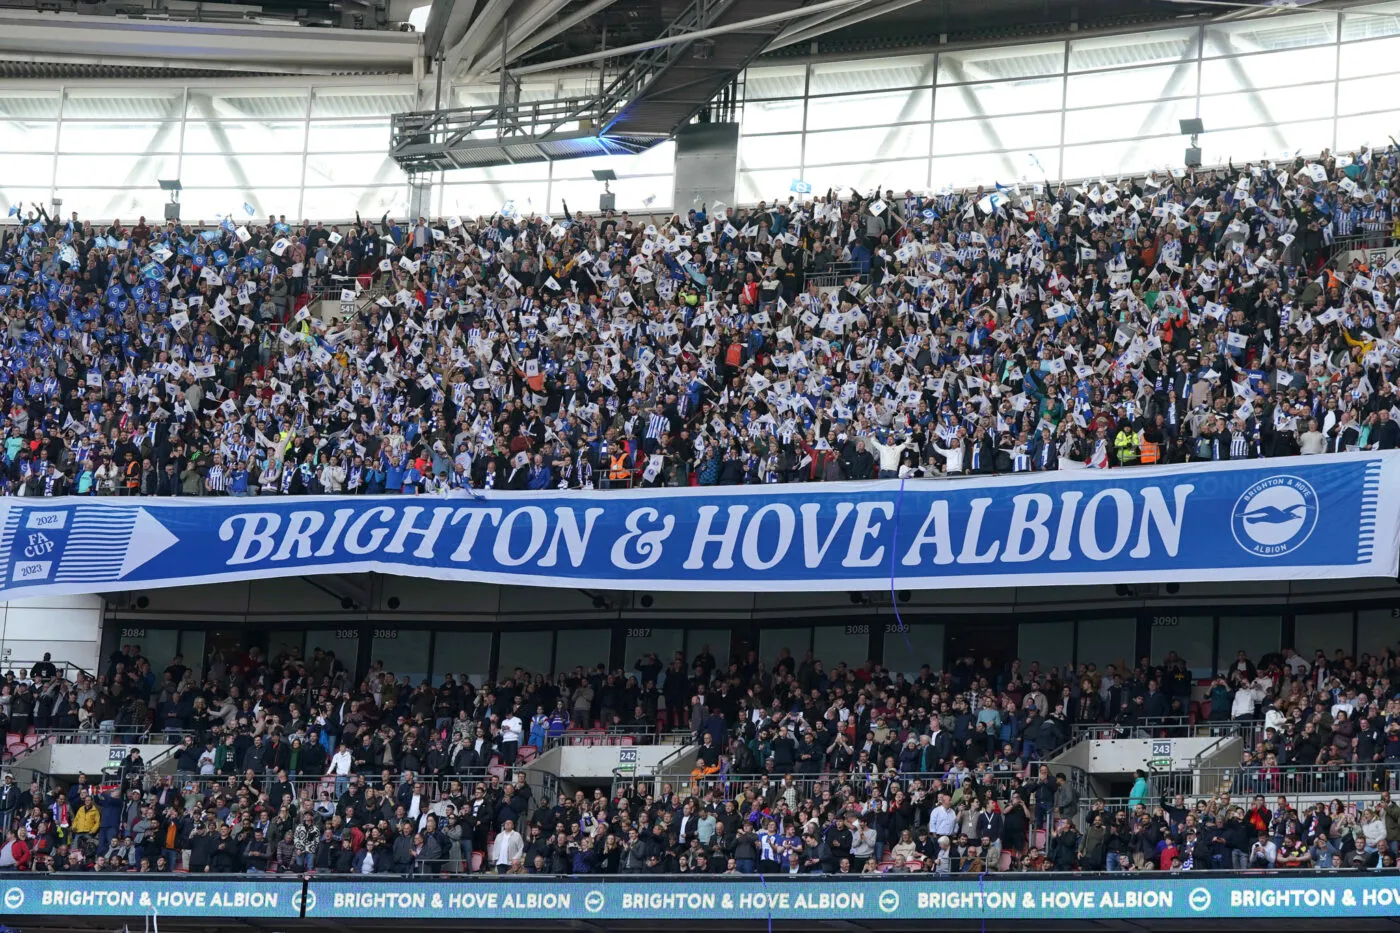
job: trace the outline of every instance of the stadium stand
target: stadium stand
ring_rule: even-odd
[[[1017,661],[1000,669],[969,658],[910,679],[872,664],[828,670],[814,657],[735,658],[721,668],[712,655],[638,658],[630,671],[579,667],[551,679],[517,669],[476,688],[464,678],[414,685],[378,664],[357,684],[331,652],[210,656],[196,669],[178,659],[157,676],[135,646],[125,645],[95,681],[67,682],[51,664],[6,674],[0,704],[10,736],[148,734],[174,745],[175,773],[157,774],[131,753],[106,776],[20,787],[8,773],[0,793],[0,820],[8,834],[0,861],[37,870],[392,873],[808,873],[1223,869],[1394,865],[1400,834],[1400,707],[1390,691],[1400,660],[1393,649],[1376,656],[1303,658],[1291,650],[1232,661],[1196,702],[1185,659],[1060,670]],[[1247,736],[1251,748],[1239,770],[1205,777],[1218,790],[1196,796],[1140,775],[1128,799],[1088,799],[1065,769],[1046,764],[1080,730],[1112,736],[1184,734],[1197,729]],[[539,795],[521,769],[554,742],[660,742],[669,721],[698,749],[693,772],[617,781],[610,792]]]
[[[1325,248],[1333,237],[1362,231],[1380,241],[1390,233],[1397,148],[1186,173],[1180,170],[1126,180],[928,195],[870,191],[655,218],[622,214],[360,221],[342,226],[311,223],[132,224],[32,213],[0,234],[0,305],[10,319],[0,380],[10,396],[2,490],[21,495],[228,495],[724,485],[984,473],[1271,457],[1400,446],[1394,379],[1394,284],[1400,265],[1335,267]],[[329,312],[311,297],[336,294]]]

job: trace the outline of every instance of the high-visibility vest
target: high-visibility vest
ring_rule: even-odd
[[[1144,441],[1141,447],[1141,464],[1155,464],[1159,461],[1161,449],[1159,443]]]
[[[627,458],[625,454],[619,454],[611,457],[611,464],[609,474],[610,480],[627,480],[630,476],[630,470],[627,464]]]

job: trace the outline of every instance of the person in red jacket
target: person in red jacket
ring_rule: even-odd
[[[15,826],[7,833],[4,843],[0,845],[0,871],[13,870],[26,871],[30,869],[32,859],[31,851],[26,839],[27,834],[25,829],[21,826]]]

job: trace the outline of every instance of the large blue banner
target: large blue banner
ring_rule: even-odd
[[[7,916],[216,917],[335,921],[439,921],[461,925],[497,920],[694,922],[847,920],[853,922],[971,920],[985,921],[1327,917],[1334,920],[1400,916],[1400,879],[1390,873],[1301,874],[1295,873],[1224,875],[1188,872],[1179,874],[1060,877],[1028,875],[948,876],[716,876],[708,879],[552,877],[450,881],[365,878],[248,877],[205,879],[199,877],[0,875],[0,898]]]
[[[304,888],[299,878],[270,876],[222,878],[216,881],[199,881],[184,875],[163,877],[114,875],[69,876],[13,873],[0,874],[0,900],[8,917],[25,915],[131,917],[212,917],[286,919],[300,917]]]
[[[967,587],[1170,581],[1228,581],[1395,576],[1400,548],[1400,451],[1098,471],[1072,471],[956,481],[898,481],[571,493],[496,493],[455,497],[344,497],[7,499],[0,503],[0,597],[111,591],[294,575],[371,571],[443,579],[554,586],[726,591]]]

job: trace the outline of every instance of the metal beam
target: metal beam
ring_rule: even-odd
[[[795,24],[796,33],[787,29],[765,49],[770,51],[813,39],[826,33],[852,26],[920,2],[923,0],[891,0],[874,7],[865,7],[826,22],[815,23],[803,29],[804,24]]]
[[[445,75],[451,76],[456,73],[458,63],[464,59],[469,61],[479,53],[482,45],[488,41],[502,21],[511,4],[510,0],[487,0],[486,6],[481,10],[472,24],[459,41],[449,47],[442,65]],[[475,6],[476,0],[469,0]]]
[[[654,49],[772,25],[811,14],[842,7],[850,8],[860,5],[864,0],[825,0],[811,6],[797,8],[747,20],[670,36],[665,36],[649,41],[586,54],[551,62],[514,69],[513,74],[522,75],[544,72],[613,57],[648,51]]]
[[[503,57],[502,46],[508,47],[511,42],[520,42],[527,39],[556,17],[571,0],[537,0],[534,4],[519,14],[513,11],[511,15],[496,32],[495,42],[485,47],[473,58],[464,57],[467,66],[462,70],[468,75],[479,73],[484,70],[483,63],[489,60],[498,60]]]
[[[594,0],[591,3],[549,27],[526,36],[511,44],[507,54],[508,64],[561,34],[576,27],[591,17],[611,6],[617,0]],[[492,53],[482,59],[480,66],[471,70],[478,73],[493,71],[501,67],[500,56]]]
[[[781,41],[810,29],[843,14],[840,9],[813,16],[805,21],[793,23],[780,33],[775,42]],[[861,7],[867,7],[878,0],[862,0]],[[770,45],[769,49],[781,46]]]
[[[478,0],[433,0],[423,35],[424,39],[424,56],[430,60],[435,58],[440,48],[450,47],[460,41],[478,5]]]

